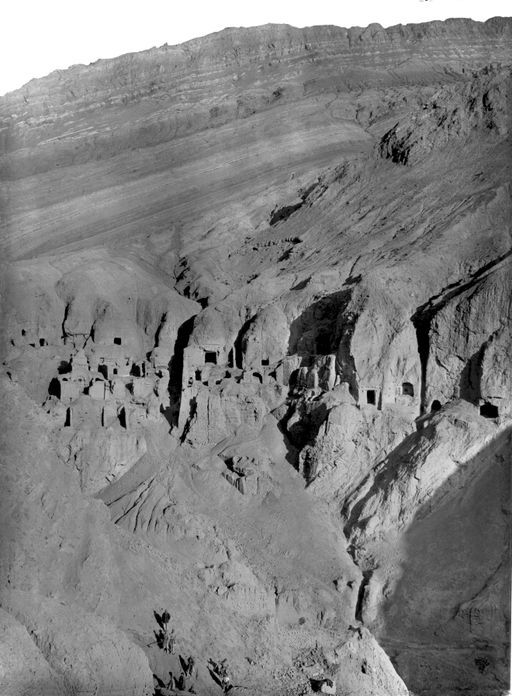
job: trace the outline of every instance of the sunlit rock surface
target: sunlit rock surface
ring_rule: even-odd
[[[227,659],[235,693],[307,695],[330,679],[338,692],[372,696],[415,694],[501,694],[508,689],[510,563],[511,289],[510,129],[512,20],[497,17],[485,23],[460,20],[394,27],[296,29],[278,25],[225,31],[199,39],[54,73],[0,99],[2,362],[0,632],[0,686],[6,694],[169,694],[169,671],[178,678],[190,654],[197,663],[185,686],[200,694],[221,694],[207,661]],[[160,648],[158,617],[168,608],[176,637],[176,653],[167,654]]]

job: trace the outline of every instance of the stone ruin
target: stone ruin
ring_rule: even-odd
[[[185,348],[183,356],[182,391],[179,420],[179,428],[184,427],[190,413],[189,404],[202,392],[218,393],[230,384],[247,385],[265,385],[278,384],[286,386],[288,382],[288,376],[285,365],[286,359],[279,363],[271,365],[269,357],[262,357],[258,366],[253,366],[248,370],[241,359],[235,360],[235,347],[228,347],[218,344],[204,344],[200,345],[192,345]]]
[[[106,427],[116,422],[126,430],[132,425],[141,424],[149,420],[158,420],[162,411],[169,407],[169,367],[161,365],[157,355],[149,354],[147,359],[135,360],[123,346],[123,338],[116,336],[111,345],[92,346],[87,353],[83,347],[71,356],[69,363],[60,369],[59,374],[53,377],[49,386],[49,394],[54,406],[60,405],[66,408],[62,412],[63,423],[65,427],[77,426],[80,422]]]
[[[62,406],[60,414],[65,427],[88,421],[104,428],[117,421],[123,428],[158,420],[165,414],[171,424],[183,433],[195,408],[197,421],[210,417],[207,412],[216,398],[216,409],[224,412],[224,430],[235,430],[245,418],[244,407],[251,421],[253,405],[241,403],[239,396],[244,394],[264,398],[266,413],[276,407],[272,389],[284,402],[288,396],[314,398],[322,393],[334,391],[361,409],[383,410],[389,407],[397,408],[424,428],[429,416],[444,406],[438,398],[423,404],[422,378],[416,341],[406,336],[383,362],[378,345],[374,347],[355,335],[362,320],[347,309],[348,298],[344,292],[321,298],[288,327],[274,306],[270,317],[276,332],[291,332],[287,349],[280,346],[280,337],[271,337],[276,346],[268,344],[268,335],[259,342],[262,326],[268,328],[270,319],[258,321],[260,314],[251,320],[249,329],[242,327],[237,339],[209,341],[207,333],[198,339],[193,335],[181,348],[160,337],[152,350],[143,357],[134,328],[126,324],[100,325],[70,357],[69,364],[50,380],[49,395]],[[498,418],[500,411],[492,399],[480,398],[477,404],[483,417]],[[45,347],[48,340],[29,328],[21,330],[23,340],[37,347]],[[176,384],[171,384],[171,364],[178,359],[181,368],[172,372]]]

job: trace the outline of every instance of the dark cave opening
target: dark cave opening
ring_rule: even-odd
[[[480,407],[480,415],[486,418],[490,419],[494,419],[499,417],[499,411],[498,407],[488,402],[484,402]]]
[[[127,424],[126,411],[124,407],[123,406],[118,413],[118,417],[119,423],[124,429],[127,429]]]
[[[402,385],[402,394],[404,395],[413,397],[414,395],[414,388],[411,382],[404,382]]]
[[[61,386],[60,382],[57,378],[53,378],[50,383],[49,387],[48,392],[50,396],[53,396],[60,400],[61,396]]]
[[[216,352],[212,351],[205,351],[205,355],[204,360],[206,364],[210,363],[211,364],[217,364],[217,356]]]

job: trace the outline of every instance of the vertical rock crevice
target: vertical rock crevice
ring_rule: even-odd
[[[193,330],[195,315],[188,319],[179,327],[173,349],[173,355],[169,363],[169,390],[170,404],[168,417],[167,419],[172,427],[178,427],[178,422],[181,404],[182,386],[183,373],[184,351],[188,344]]]
[[[429,314],[423,315],[419,309],[412,317],[411,320],[415,328],[417,340],[418,352],[420,360],[421,370],[420,401],[420,415],[424,415],[427,409],[426,402],[427,363],[428,363],[430,347],[429,338],[431,318]]]
[[[364,624],[364,612],[365,602],[367,594],[369,583],[372,576],[373,572],[372,570],[365,570],[359,587],[358,594],[355,611],[355,619],[360,622]]]

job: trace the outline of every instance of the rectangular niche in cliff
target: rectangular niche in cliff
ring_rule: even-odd
[[[46,339],[40,337],[39,342],[40,347],[44,347],[47,346],[47,342]]]
[[[217,356],[216,352],[212,351],[205,351],[205,353],[204,357],[205,363],[208,363],[217,364]]]
[[[270,362],[268,358],[263,358],[261,361],[261,365],[264,366],[269,366]]]
[[[71,427],[72,423],[72,413],[71,408],[68,407],[66,410],[66,415],[65,420],[64,427]]]
[[[119,423],[122,428],[127,429],[127,420],[126,411],[124,407],[122,407],[118,412],[118,417]]]
[[[201,381],[202,375],[200,370],[196,370],[195,373],[195,377],[196,381]]]
[[[376,390],[370,389],[369,388],[366,392],[366,396],[367,404],[372,405],[376,405]]]
[[[122,341],[121,337],[114,337],[113,342],[116,345],[122,345]]]
[[[480,407],[480,415],[486,418],[493,419],[499,417],[499,412],[498,407],[485,401]]]
[[[97,371],[106,379],[108,379],[108,366],[105,364],[100,364],[98,365],[98,369]]]
[[[403,395],[413,397],[414,395],[414,388],[412,384],[408,382],[404,382],[402,385],[402,393]]]

